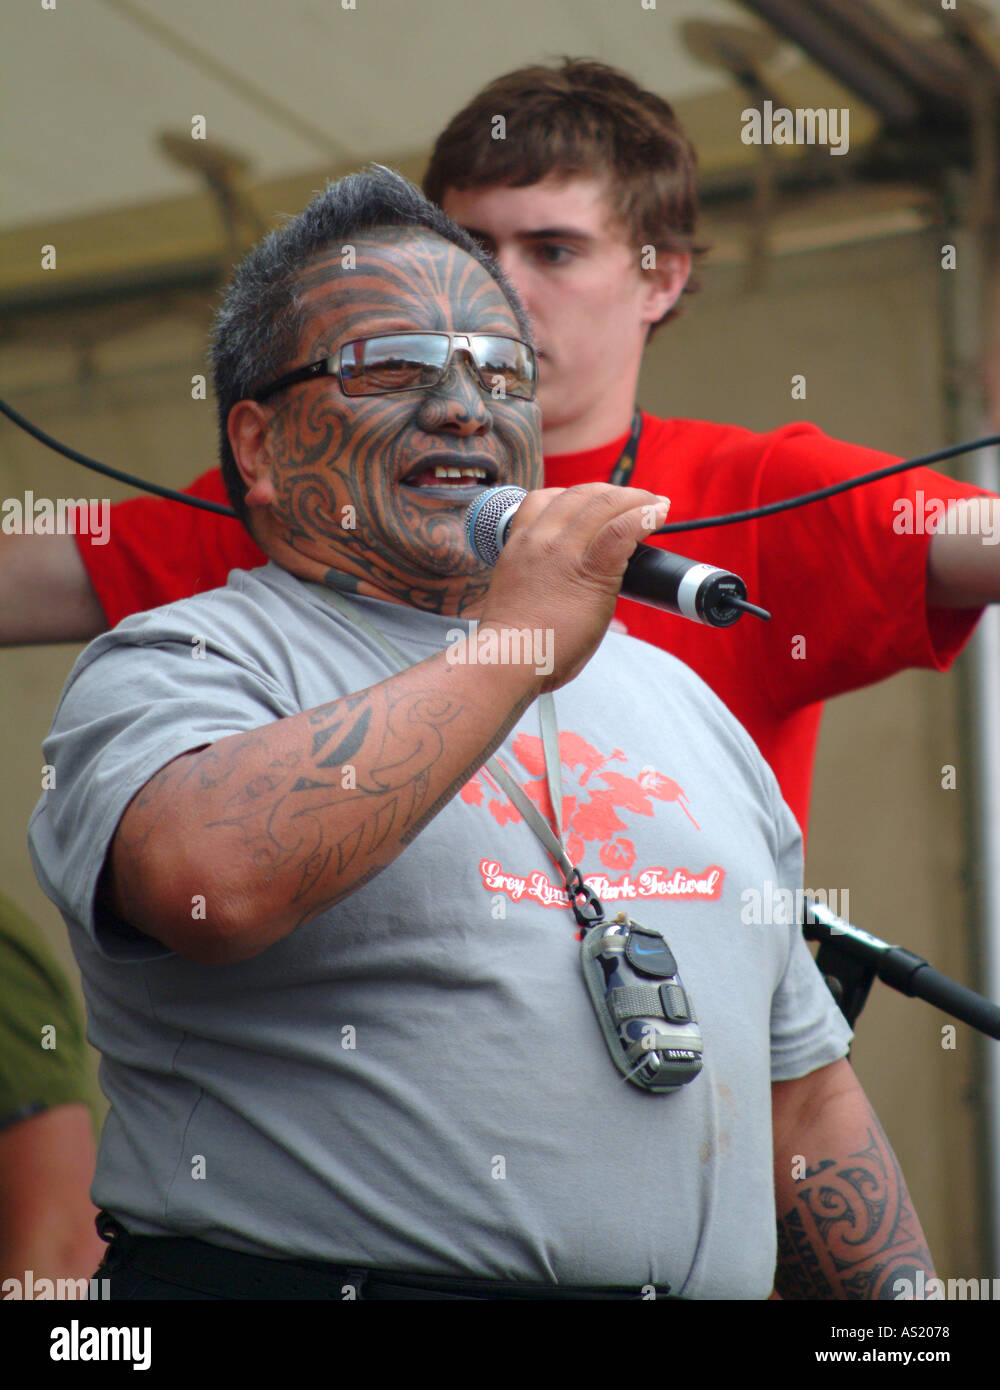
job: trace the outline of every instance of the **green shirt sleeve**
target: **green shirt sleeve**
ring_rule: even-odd
[[[93,1084],[90,1078],[84,1031],[79,1009],[65,977],[38,926],[10,900],[0,894],[0,1129],[65,1103],[80,1102],[89,1106],[96,1131],[98,1127]]]

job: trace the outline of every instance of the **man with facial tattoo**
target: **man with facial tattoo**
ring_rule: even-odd
[[[601,483],[543,490],[534,355],[523,309],[493,261],[399,176],[378,169],[340,181],[254,249],[235,273],[218,315],[213,350],[223,468],[231,498],[270,563],[219,589],[125,621],[88,648],[73,669],[44,751],[56,775],[32,817],[30,844],[39,879],[68,922],[109,1101],[94,1190],[109,1251],[101,1271],[116,1298],[767,1298],[774,1281],[790,1297],[892,1297],[894,1281],[932,1265],[896,1161],[845,1055],[851,1038],[796,928],[741,924],[742,891],[800,884],[801,836],[770,770],[740,725],[696,675],[674,658],[608,630],[627,559],[664,510],[656,493]],[[688,1083],[658,1095],[622,1078],[587,993],[575,901],[599,895],[609,918],[623,906],[641,941],[663,940],[683,986],[662,1008],[690,1007],[703,1039],[702,1068]],[[484,569],[466,544],[466,499],[496,482],[529,491],[496,569]],[[836,1215],[801,1197],[801,1157],[841,1202]],[[526,649],[500,640],[524,631],[548,633],[552,664],[540,672]],[[776,1241],[775,1204],[797,1212]]]

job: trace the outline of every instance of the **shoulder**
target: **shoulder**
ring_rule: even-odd
[[[853,447],[829,436],[815,424],[805,421],[789,422],[768,431],[755,431],[736,424],[681,418],[662,419],[643,412],[642,443],[652,449],[670,448],[698,454],[724,454],[743,459],[759,459],[774,451],[796,446],[799,442],[808,442],[834,451],[848,450]]]
[[[56,714],[57,725],[67,704],[98,710],[162,685],[201,686],[239,668],[259,684],[284,687],[288,645],[303,632],[311,608],[303,585],[288,573],[272,565],[249,571],[231,571],[228,585],[130,616],[89,644],[76,660],[65,685]]]
[[[774,467],[857,469],[871,457],[871,452],[834,439],[810,422],[792,422],[762,433],[737,425],[686,419],[662,420],[645,415],[640,457],[642,468],[667,468],[672,475],[689,471],[718,486],[742,485],[748,487]]]
[[[760,505],[833,486],[899,463],[899,456],[831,437],[810,421],[790,422],[767,432],[755,432],[738,426],[690,420],[654,421],[644,465],[654,469],[665,485],[674,478],[681,498],[697,506],[699,515],[728,510],[733,499],[747,499],[742,505]],[[847,493],[849,507],[867,512],[884,510],[882,497],[905,490],[914,474],[904,473]]]
[[[213,642],[231,646],[235,649],[251,649],[259,643],[261,634],[269,628],[279,628],[289,613],[302,608],[305,589],[294,576],[270,563],[258,569],[231,571],[227,585],[155,608],[130,615],[90,644],[81,657],[81,663],[94,661],[117,647],[150,647],[178,641],[190,646],[194,638],[211,636]]]

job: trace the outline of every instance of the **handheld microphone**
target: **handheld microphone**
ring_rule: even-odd
[[[678,556],[654,546],[640,543],[627,565],[620,590],[622,596],[714,627],[729,627],[746,611],[766,620],[772,616],[767,611],[746,601],[747,587],[740,577],[726,570]],[[480,562],[491,567],[495,565],[506,542],[515,513],[527,494],[522,488],[508,485],[487,490],[467,507],[465,522],[469,544]]]

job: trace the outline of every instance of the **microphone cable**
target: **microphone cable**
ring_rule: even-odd
[[[182,502],[197,508],[237,519],[235,511],[231,508],[207,499],[196,498],[174,489],[147,481],[99,462],[59,442],[29,421],[0,397],[0,411],[12,421],[39,442],[84,467],[116,480],[128,483],[140,489],[161,497]]]
[[[965,442],[891,465],[824,488],[750,509],[689,521],[668,523],[649,534],[660,535],[713,528],[773,515],[831,497],[855,488],[917,467],[921,467],[1000,444],[1000,433]],[[33,424],[0,397],[0,411],[39,442],[82,466],[155,495],[236,519],[233,509],[222,504],[192,496],[171,488],[146,481],[123,471],[107,466],[62,444]]]
[[[963,443],[897,463],[824,488],[751,509],[685,522],[669,523],[649,534],[663,535],[681,531],[701,530],[773,515],[831,497],[862,485],[880,480],[892,475],[988,447],[1000,444],[1000,433]]]

